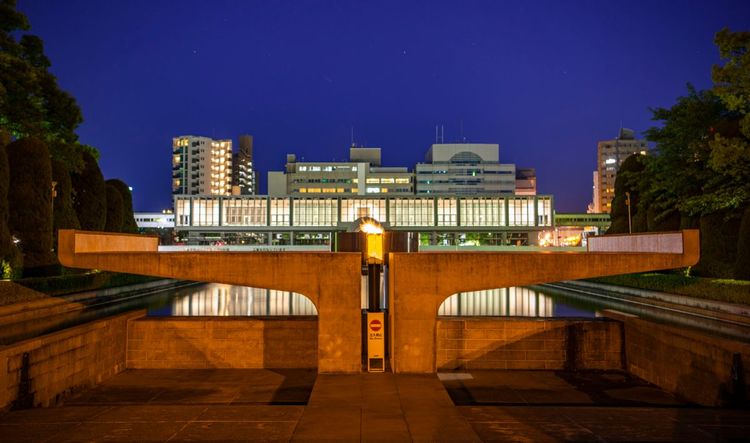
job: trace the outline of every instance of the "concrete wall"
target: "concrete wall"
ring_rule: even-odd
[[[607,315],[622,321],[624,325],[626,348],[626,369],[635,375],[698,404],[709,406],[717,406],[732,403],[728,396],[731,389],[732,363],[734,353],[739,354],[744,367],[744,385],[750,387],[750,344],[708,335],[687,329],[659,324],[636,317],[621,315],[608,311]]]
[[[622,324],[616,321],[596,320],[497,318],[470,317],[466,318],[440,318],[437,322],[436,366],[438,370],[468,369],[623,369]]]
[[[590,252],[645,252],[681,254],[683,251],[683,232],[664,232],[662,233],[646,233],[634,235],[627,234],[596,236],[587,237],[587,250]]]
[[[315,317],[241,318],[152,318],[144,317],[130,323],[127,344],[127,367],[139,369],[150,368],[177,368],[186,369],[209,368],[317,368],[317,342],[318,322]]]
[[[127,324],[130,319],[144,315],[141,310],[96,321],[33,339],[20,342],[0,349],[0,409],[9,408],[11,404],[18,396],[23,354],[29,352],[29,365],[30,391],[34,394],[33,406],[48,406],[56,404],[66,394],[81,388],[89,387],[125,369],[125,357],[127,330]]]
[[[118,233],[114,235],[110,233],[90,231],[77,231],[77,235],[74,236],[73,249],[75,253],[88,253],[105,252],[128,251],[156,251],[159,243],[159,238],[155,236],[136,234],[126,234]]]
[[[391,366],[395,372],[429,373],[436,371],[435,360],[436,317],[439,306],[446,298],[455,293],[573,279],[683,267],[696,264],[699,258],[699,237],[697,229],[682,231],[683,254],[667,253],[559,252],[526,253],[522,252],[490,252],[390,253],[389,292],[391,303],[389,314],[391,333]]]

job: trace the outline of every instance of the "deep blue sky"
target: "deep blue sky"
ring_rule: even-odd
[[[750,1],[576,1],[554,2],[506,1],[469,2],[353,1],[99,1],[19,0],[17,7],[29,17],[33,33],[42,37],[60,84],[78,99],[85,121],[78,131],[81,140],[101,150],[101,166],[106,178],[120,177],[134,187],[135,210],[157,210],[171,206],[171,137],[190,134],[236,139],[242,132],[255,135],[255,157],[262,193],[266,188],[266,170],[282,168],[287,152],[309,160],[346,159],[352,125],[357,143],[382,147],[384,164],[414,167],[434,140],[434,125],[445,124],[447,141],[459,139],[461,120],[467,141],[501,144],[501,161],[538,169],[538,192],[554,194],[558,212],[584,211],[590,199],[597,140],[614,137],[621,123],[640,132],[651,126],[649,107],[671,105],[689,81],[701,89],[710,87],[710,66],[719,59],[712,42],[714,33],[726,25],[735,30],[750,29]]]

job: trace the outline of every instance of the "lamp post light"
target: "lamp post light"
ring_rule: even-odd
[[[629,234],[632,234],[632,230],[631,209],[631,197],[630,192],[626,191],[626,204],[628,212],[628,220]]]

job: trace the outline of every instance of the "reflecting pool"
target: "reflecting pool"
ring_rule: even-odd
[[[168,302],[162,306],[149,309],[148,316],[278,316],[301,315],[318,315],[314,304],[305,296],[293,292],[211,283],[193,287],[189,290],[174,294]]]
[[[580,317],[589,318],[597,316],[595,308],[561,298],[538,290],[525,287],[511,287],[460,293],[455,294],[447,298],[440,307],[438,311],[438,316],[494,316],[543,317]]]

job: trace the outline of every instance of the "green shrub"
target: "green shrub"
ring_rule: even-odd
[[[700,217],[700,261],[694,268],[696,275],[707,277],[732,278],[734,274],[734,269],[737,256],[737,244],[740,220],[735,213],[717,212]]]
[[[108,186],[113,186],[120,194],[122,201],[122,225],[119,232],[132,233],[138,233],[138,228],[134,218],[132,199],[132,193],[128,185],[119,179],[110,179],[106,181]]]
[[[49,152],[46,145],[38,139],[26,138],[11,143],[6,147],[9,169],[9,189],[8,198],[9,210],[9,225],[11,233],[20,240],[19,246],[23,254],[25,271],[36,267],[44,268],[57,262],[52,252],[52,202],[51,189],[52,173]]]
[[[7,266],[11,267],[11,256],[16,256],[16,248],[12,241],[9,225],[9,206],[8,201],[9,179],[9,166],[5,147],[8,141],[7,132],[0,130],[0,260],[7,264]]]
[[[117,188],[108,181],[106,185],[107,211],[106,216],[106,222],[104,230],[108,232],[122,232],[123,224],[123,200],[120,193]]]
[[[71,174],[71,179],[73,187],[73,206],[77,215],[82,230],[101,231],[105,228],[107,204],[106,203],[106,187],[102,174],[95,158],[91,153],[84,151],[82,155],[84,159],[84,167],[80,173],[75,173]]]
[[[750,280],[750,205],[745,210],[742,219],[738,236],[737,251],[737,257],[734,268],[734,278],[739,279]]]
[[[53,245],[56,249],[57,233],[59,229],[80,229],[80,224],[76,213],[73,207],[72,192],[72,184],[68,167],[64,162],[57,160],[52,160],[52,178],[56,183],[56,195],[53,201]]]

